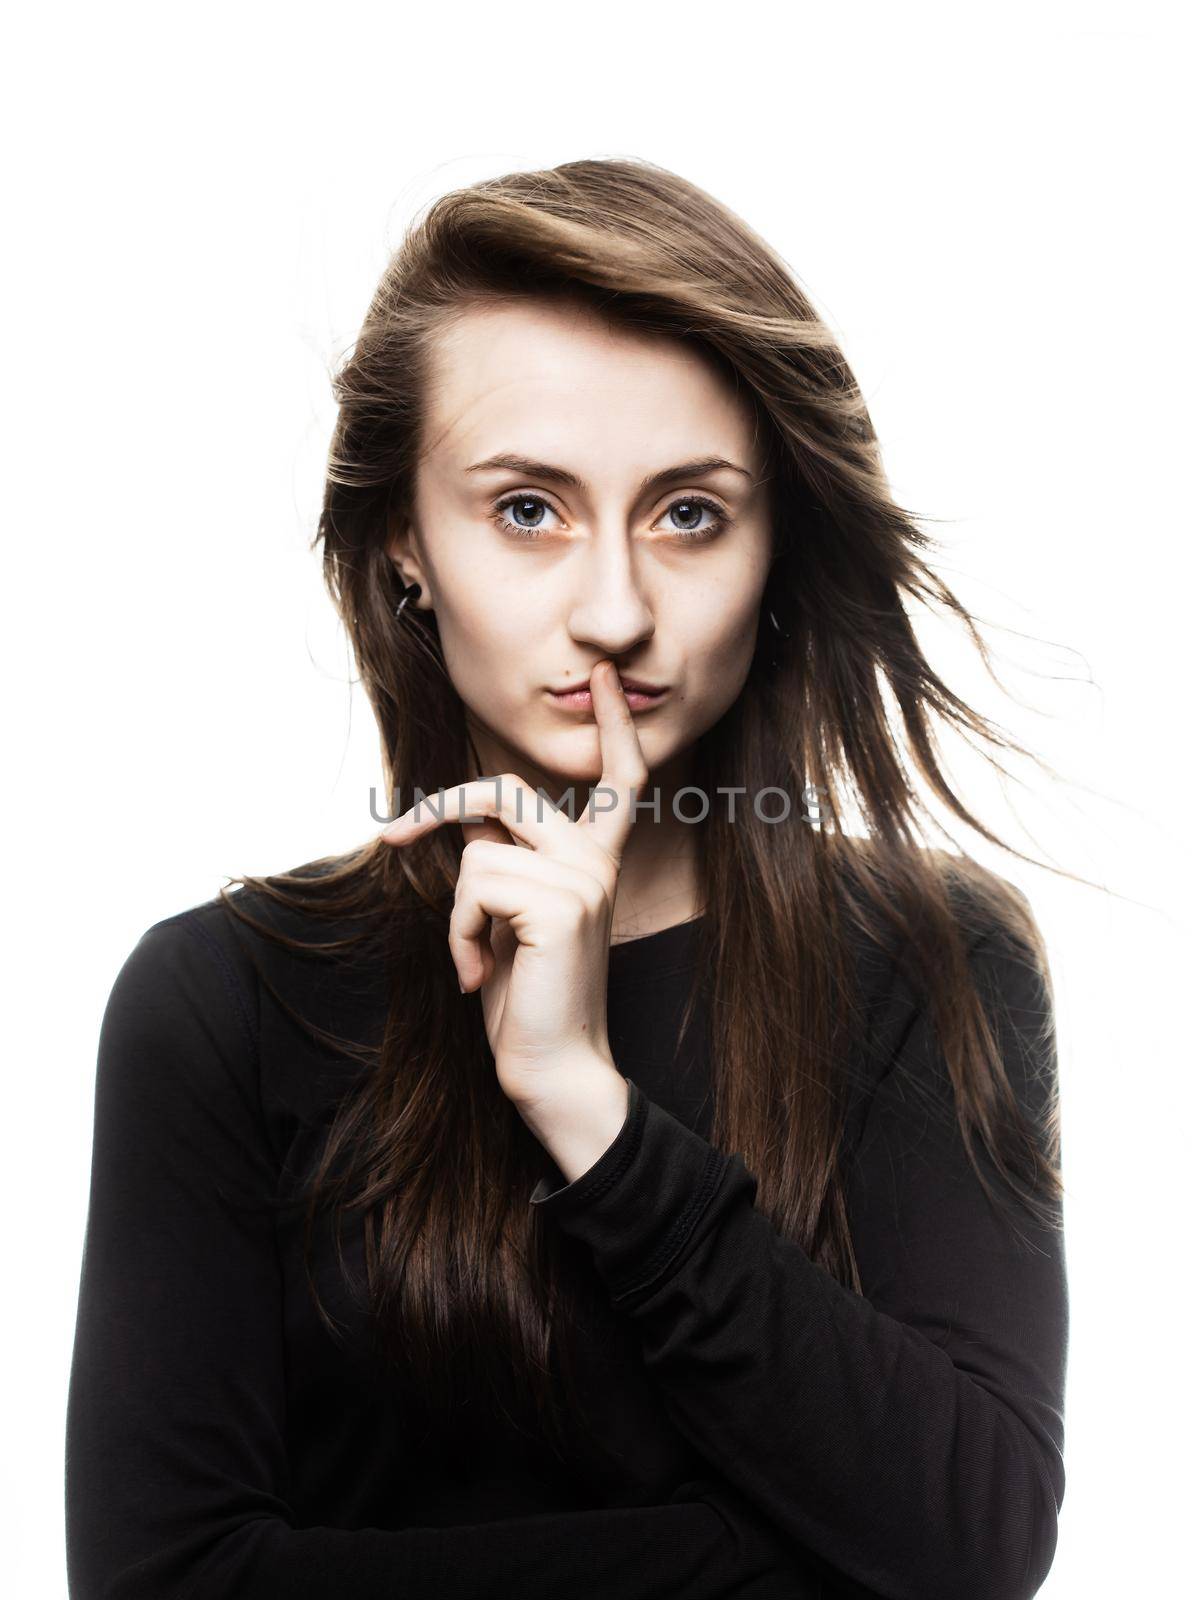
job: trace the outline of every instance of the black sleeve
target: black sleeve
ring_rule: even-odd
[[[675,1424],[694,1447],[787,1535],[844,1578],[890,1600],[1013,1600],[1035,1594],[1052,1562],[1064,1485],[1062,1446],[1068,1307],[1062,1232],[1036,1227],[1019,1203],[1012,1226],[993,1211],[962,1147],[950,1082],[934,1028],[915,1010],[878,1083],[850,1171],[849,1214],[865,1295],[845,1288],[755,1208],[756,1181],[739,1154],[725,1155],[631,1085],[630,1111],[619,1135],[592,1168],[568,1185],[532,1197],[563,1231],[588,1243],[614,1303],[637,1328],[645,1364]],[[1023,1110],[1036,1119],[1057,1072],[1052,1012],[1041,982],[1029,966],[985,939],[969,955],[984,998],[1007,1008],[993,1018],[1007,1073]]]
[[[680,1487],[667,1505],[599,1509],[469,1525],[395,1530],[295,1526],[286,1499],[281,1281],[268,1207],[243,1205],[273,1194],[275,1177],[257,1095],[257,1067],[243,992],[188,912],[150,928],[123,964],[107,1003],[99,1039],[90,1193],[66,1421],[66,1513],[69,1592],[73,1600],[155,1600],[184,1593],[193,1600],[401,1600],[584,1596],[717,1600],[731,1593],[759,1600],[805,1592],[769,1523],[715,1475]]]

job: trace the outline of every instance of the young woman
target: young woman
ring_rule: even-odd
[[[67,1422],[68,1556],[73,1597],[423,1598],[863,1595],[1008,1600],[1033,1594],[1051,1566],[1064,1487],[1062,1415],[1067,1331],[1055,1034],[1048,964],[1028,902],[1002,877],[932,840],[921,787],[994,843],[940,770],[932,718],[1002,747],[1010,741],[941,683],[921,653],[904,603],[932,597],[974,622],[923,559],[926,536],[891,496],[866,408],[841,352],[780,259],[737,218],[693,185],[645,162],[591,160],[482,183],[436,201],[391,261],[337,387],[338,417],[320,526],[327,577],[380,725],[393,824],[354,852],[234,886],[149,928],[116,978],[100,1035],[91,1195]]]

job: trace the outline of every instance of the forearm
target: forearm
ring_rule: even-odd
[[[961,1330],[955,1340],[956,1360],[926,1331],[936,1325],[921,1308],[922,1327],[910,1326],[841,1285],[754,1208],[755,1181],[738,1158],[731,1160],[638,1093],[624,1131],[592,1169],[538,1201],[556,1224],[589,1243],[613,1301],[637,1329],[645,1367],[686,1439],[800,1547],[881,1595],[1024,1595],[1050,1563],[1063,1470],[1047,1414],[1020,1395],[1009,1346],[975,1347],[964,1361]],[[1062,1259],[1025,1258],[1005,1284],[1054,1323],[1062,1280]],[[945,1245],[946,1216],[936,1210],[931,1225]],[[970,1270],[957,1245],[954,1271]],[[982,1279],[980,1257],[970,1267]]]

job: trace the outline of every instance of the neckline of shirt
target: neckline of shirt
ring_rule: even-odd
[[[705,919],[706,912],[697,916],[642,936],[612,944],[609,948],[609,977],[634,976],[653,971],[665,965],[672,965],[676,959],[686,955],[694,946],[695,938]]]

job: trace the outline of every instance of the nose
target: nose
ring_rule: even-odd
[[[578,642],[590,645],[603,654],[620,656],[651,637],[655,629],[654,611],[642,589],[631,544],[622,531],[620,536],[593,539],[584,551],[578,569],[578,588],[568,621],[571,636]]]

